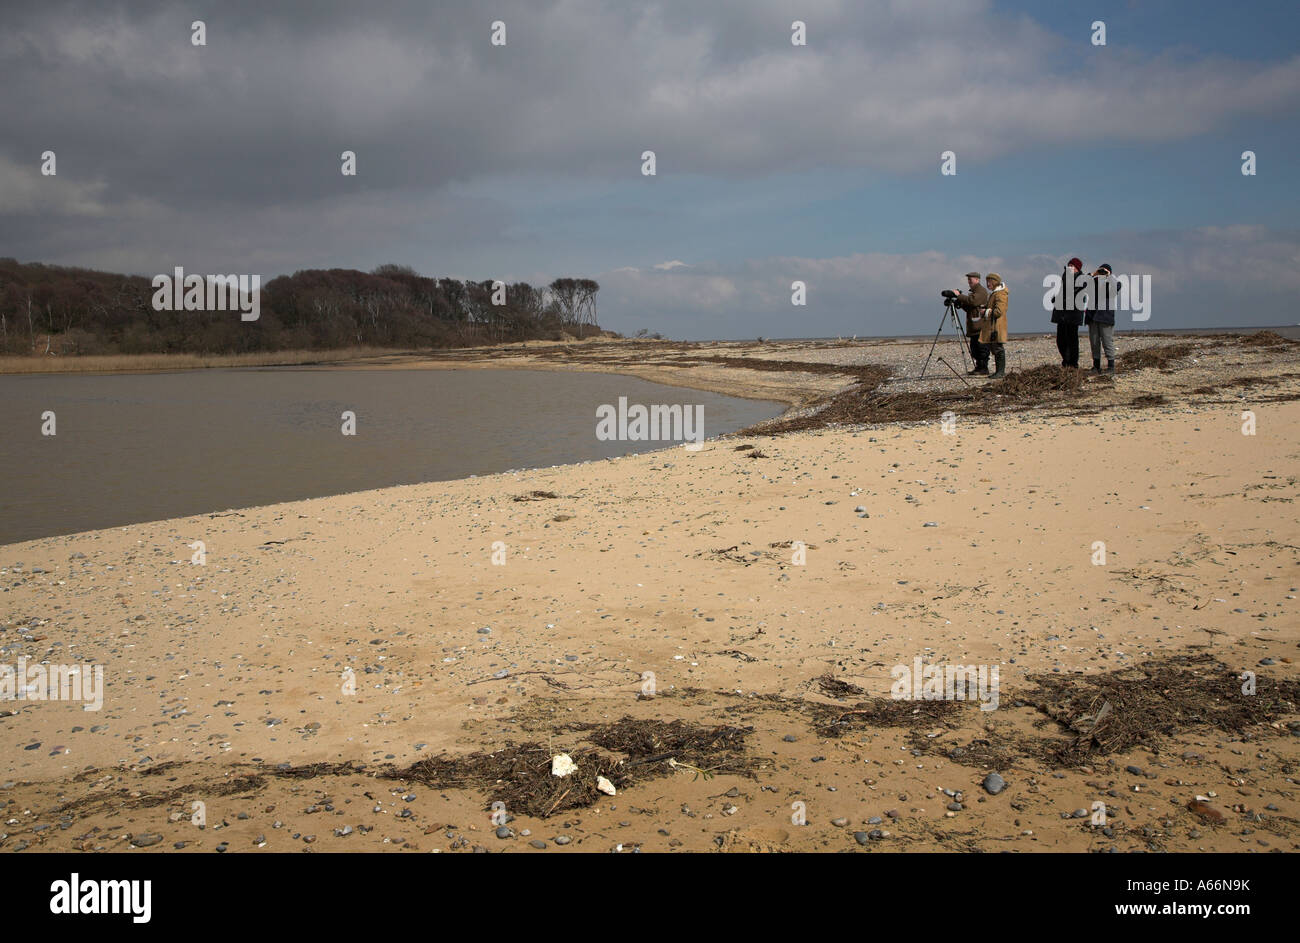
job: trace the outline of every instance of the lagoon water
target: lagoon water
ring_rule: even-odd
[[[731,432],[782,412],[782,405],[672,387],[618,375],[502,370],[325,370],[280,368],[190,371],[139,375],[0,376],[0,544],[132,523],[376,488],[592,460],[662,448],[673,443],[602,441],[596,438],[596,408],[627,396],[628,404],[703,406],[706,437]],[[42,413],[54,411],[56,435],[42,436]],[[342,435],[344,411],[356,413],[356,436]]]

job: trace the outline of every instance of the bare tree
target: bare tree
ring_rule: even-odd
[[[597,326],[595,297],[599,289],[598,283],[590,279],[576,279],[577,291],[576,312],[580,327],[580,337],[581,335],[581,325]]]
[[[575,327],[578,320],[578,281],[570,278],[557,278],[548,287],[562,321],[566,327]]]

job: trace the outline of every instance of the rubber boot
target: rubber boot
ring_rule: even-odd
[[[1005,371],[1006,355],[1005,351],[997,351],[994,355],[995,359],[996,371],[990,375],[990,379],[996,379],[1005,377]]]
[[[977,366],[968,372],[967,376],[988,376],[989,373],[987,365],[981,366],[983,367]]]
[[[1113,376],[1116,370],[1115,363],[1114,359],[1108,359],[1106,373]]]
[[[1101,375],[1100,359],[1094,357],[1093,366],[1091,373],[1095,375]]]

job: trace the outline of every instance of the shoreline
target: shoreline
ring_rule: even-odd
[[[3,657],[106,665],[105,709],[89,714],[70,704],[13,702],[0,735],[15,761],[4,792],[35,814],[8,829],[3,848],[125,850],[134,847],[237,850],[610,850],[615,844],[657,850],[1023,850],[1249,850],[1295,849],[1300,809],[1285,772],[1300,756],[1292,694],[1300,632],[1294,619],[1300,526],[1274,502],[1294,502],[1298,402],[1259,405],[1260,435],[1243,450],[1239,411],[1203,402],[1070,418],[1029,413],[959,421],[955,440],[928,423],[711,440],[701,452],[661,451],[584,464],[356,493],[27,542],[0,549],[7,590]],[[1069,741],[1070,730],[1023,703],[1039,674],[1084,679],[1188,654],[1213,658],[1178,675],[1180,690],[1251,667],[1290,710],[1249,717],[1241,735],[1178,723],[1123,749],[1059,766],[1039,744]],[[742,731],[722,747],[681,754],[689,764],[716,770],[708,780],[665,769],[620,780],[618,794],[543,814],[556,794],[512,793],[507,838],[497,838],[487,807],[501,773],[479,754],[506,749],[569,751],[581,765],[614,760],[663,722]],[[998,665],[1003,699],[997,712],[948,702],[890,708],[891,665]],[[1263,811],[1252,838],[1203,821],[1184,806],[1205,792],[1229,824]],[[1068,814],[1097,800],[1110,804],[1110,836]],[[1264,758],[1242,787],[1231,773],[1244,737]],[[970,765],[960,751],[989,736],[1000,752]],[[192,800],[207,802],[209,830],[189,824]],[[789,805],[804,801],[809,825],[791,828]],[[997,796],[979,787],[992,770],[1009,785]],[[190,566],[190,542],[207,544],[207,564]],[[1090,561],[1099,538],[1112,555],[1104,567]],[[806,563],[792,566],[793,539],[806,541]],[[506,545],[505,565],[491,562],[496,540]],[[352,668],[355,694],[340,683]]]
[[[367,353],[354,361],[317,365],[251,365],[246,369],[380,371],[403,370],[522,370],[540,372],[589,372],[633,377],[664,385],[783,405],[780,415],[707,441],[724,443],[754,436],[772,438],[807,429],[874,430],[938,423],[947,411],[969,418],[1027,413],[1079,418],[1110,413],[1251,401],[1282,402],[1300,398],[1300,343],[1253,344],[1240,340],[1230,347],[1193,344],[1183,335],[1169,335],[1129,352],[1120,347],[1121,372],[1118,379],[1086,377],[1068,389],[1056,386],[1057,372],[1048,365],[1022,370],[1029,358],[1054,355],[1054,338],[1033,336],[1022,339],[1021,349],[1033,352],[1010,365],[1008,379],[1044,372],[1046,384],[1032,384],[1024,395],[1002,395],[1005,384],[943,375],[934,364],[924,381],[918,375],[931,343],[921,340],[781,344],[740,342],[702,345],[671,342],[601,340],[578,345],[563,342],[464,349],[439,353]],[[289,498],[284,502],[217,508],[205,513],[258,510],[305,498]],[[398,486],[378,486],[324,494],[320,498],[345,497]],[[569,467],[579,462],[519,467],[495,474]],[[668,444],[645,454],[670,454],[678,445]],[[949,338],[935,352],[953,356]],[[1218,354],[1219,359],[1202,362],[1197,354]],[[430,479],[426,485],[472,479]],[[1228,353],[1243,359],[1228,361],[1230,370],[1221,365]],[[1123,366],[1138,359],[1142,365],[1129,371]]]
[[[1299,365],[1300,343],[1266,330],[1252,333],[1137,333],[1116,335],[1117,353],[1125,388],[1137,395],[1122,397],[1119,383],[1093,382],[1085,367],[1076,377],[1046,372],[1057,358],[1053,336],[1035,333],[1014,336],[1009,348],[1009,376],[1030,371],[1029,389],[1004,400],[983,378],[965,378],[966,350],[952,335],[944,334],[935,346],[925,338],[813,341],[686,342],[593,338],[583,342],[539,341],[439,351],[344,350],[339,357],[304,351],[249,355],[201,362],[190,355],[159,355],[168,361],[134,369],[74,370],[79,375],[133,374],[197,369],[372,370],[500,369],[593,372],[629,376],[660,384],[785,405],[785,414],[748,432],[781,431],[826,423],[868,424],[938,416],[935,404],[947,396],[957,408],[999,411],[1047,408],[1069,412],[1155,404],[1174,396],[1191,398],[1254,385],[1282,386],[1287,397],[1300,395],[1300,371],[1283,369]],[[1246,369],[1223,371],[1213,361],[1229,351],[1249,354],[1236,365]],[[971,391],[981,391],[994,394],[992,406],[972,406]],[[60,371],[28,372],[14,375],[62,375]],[[932,349],[935,357],[926,368],[925,359]]]

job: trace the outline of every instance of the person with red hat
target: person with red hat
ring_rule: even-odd
[[[1076,257],[1070,259],[1062,273],[1060,290],[1054,301],[1051,322],[1057,325],[1057,344],[1063,367],[1072,367],[1077,369],[1079,365],[1079,327],[1083,322],[1083,312],[1075,307],[1075,300],[1083,266],[1082,261]]]

